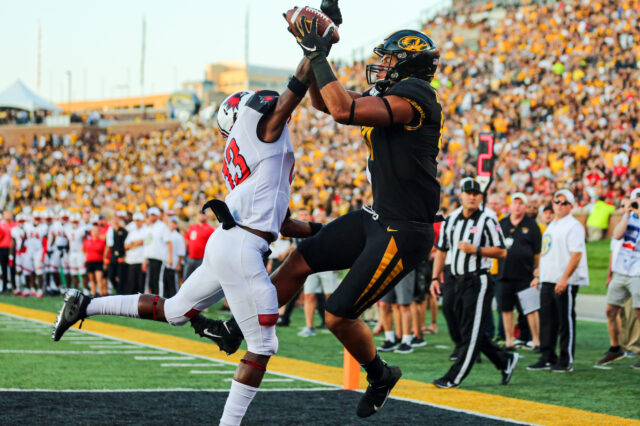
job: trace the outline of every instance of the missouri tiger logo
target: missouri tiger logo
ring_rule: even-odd
[[[551,240],[552,240],[551,236],[547,234],[543,236],[541,244],[541,255],[543,256],[549,251],[551,244]]]
[[[426,41],[419,37],[415,36],[405,36],[398,40],[398,44],[402,49],[413,52],[424,51],[428,49],[430,45]]]

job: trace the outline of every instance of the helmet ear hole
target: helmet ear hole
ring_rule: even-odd
[[[255,92],[249,91],[239,91],[232,94],[225,99],[220,106],[217,113],[217,121],[220,132],[224,137],[228,137],[241,109]]]

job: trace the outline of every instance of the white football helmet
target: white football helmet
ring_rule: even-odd
[[[217,115],[217,120],[219,129],[222,135],[227,138],[237,118],[240,109],[245,105],[248,100],[255,92],[246,90],[233,93],[224,100],[219,109]]]
[[[70,221],[72,222],[76,222],[76,223],[81,221],[81,217],[80,213],[75,212],[70,215]]]

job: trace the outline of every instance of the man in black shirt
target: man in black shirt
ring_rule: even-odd
[[[117,294],[125,294],[124,283],[126,282],[127,266],[124,260],[125,252],[124,243],[129,232],[125,228],[124,218],[127,212],[119,211],[116,215],[114,227],[108,230],[107,243],[111,250],[111,256],[108,268],[108,278],[116,290]]]
[[[508,250],[506,258],[499,260],[499,268],[497,278],[500,283],[501,290],[500,301],[505,331],[505,347],[509,350],[514,349],[514,319],[513,312],[515,306],[518,310],[519,316],[524,315],[517,293],[528,288],[533,278],[533,270],[538,267],[539,256],[541,248],[541,233],[536,221],[525,214],[527,199],[523,193],[518,192],[511,195],[510,214],[501,220],[500,224],[505,240],[505,244]],[[527,314],[534,350],[539,347],[539,324],[538,311]]]

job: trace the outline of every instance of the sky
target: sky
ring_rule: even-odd
[[[247,10],[249,14],[249,64],[294,69],[301,57],[301,51],[288,31],[282,13],[296,5],[293,0],[187,0],[180,2],[160,0],[113,0],[102,2],[87,0],[0,1],[0,91],[19,78],[33,90],[37,90],[37,47],[38,21],[41,29],[40,80],[39,95],[56,102],[67,102],[70,75],[72,100],[97,99],[147,94],[170,92],[179,88],[183,81],[203,80],[205,65],[223,60],[245,60],[245,25]],[[340,5],[344,21],[339,31],[342,40],[331,50],[331,58],[350,60],[367,54],[390,33],[401,28],[419,29],[418,23],[429,9],[442,7],[449,0],[341,0]],[[146,48],[143,89],[141,83],[142,17],[146,18]],[[318,8],[321,0],[314,0],[307,5]]]

